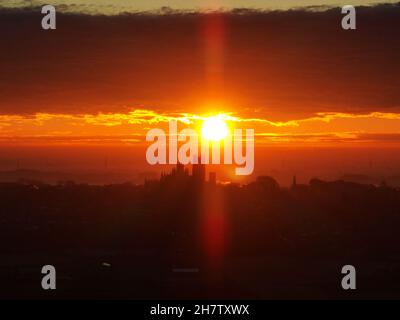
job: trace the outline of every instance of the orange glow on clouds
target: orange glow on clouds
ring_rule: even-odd
[[[99,144],[116,143],[140,143],[144,141],[144,137],[150,128],[156,128],[166,129],[169,120],[177,120],[181,129],[186,128],[199,128],[203,122],[211,116],[210,114],[176,113],[161,113],[147,109],[135,109],[126,113],[70,114],[37,113],[33,115],[14,115],[6,114],[0,115],[0,138],[2,143],[38,143],[42,144],[55,143],[95,143]],[[363,143],[387,143],[391,144],[400,142],[400,113],[373,112],[366,114],[336,113],[319,113],[307,118],[284,121],[272,121],[266,118],[248,118],[236,113],[221,113],[221,120],[232,128],[255,128],[256,144],[275,143],[318,144],[334,144],[340,142]]]

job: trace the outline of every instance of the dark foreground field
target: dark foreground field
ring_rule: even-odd
[[[0,185],[0,298],[149,299],[153,298],[172,299],[178,298],[215,299],[267,299],[400,298],[400,234],[400,191],[386,186],[364,185],[340,181],[328,182],[313,180],[307,185],[294,185],[289,189],[280,188],[272,178],[262,176],[255,182],[246,186],[221,186],[195,181],[186,176],[178,177],[171,176],[139,186],[129,185],[92,186],[69,183],[53,186],[35,183],[5,183]],[[348,264],[355,265],[357,272],[357,291],[341,289],[341,267]],[[57,289],[45,291],[41,288],[41,267],[46,264],[55,265],[57,273]]]

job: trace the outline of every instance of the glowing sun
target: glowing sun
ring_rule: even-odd
[[[205,119],[202,126],[201,133],[202,137],[208,140],[218,141],[223,139],[228,135],[229,131],[228,127],[226,123],[221,115],[216,115],[218,116],[212,116]]]

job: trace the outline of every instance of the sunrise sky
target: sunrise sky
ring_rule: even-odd
[[[400,5],[381,5],[359,8],[357,12],[357,31],[345,31],[340,28],[341,9],[272,11],[250,10],[208,14],[196,13],[175,13],[117,14],[123,11],[131,12],[157,9],[165,5],[175,9],[232,9],[244,7],[262,9],[286,9],[308,5],[337,5],[340,1],[141,1],[73,1],[59,1],[51,2],[60,8],[56,31],[44,31],[40,28],[41,14],[37,7],[41,1],[2,1],[0,8],[0,36],[3,48],[0,53],[0,142],[3,154],[0,167],[9,169],[13,167],[16,159],[24,159],[24,151],[40,147],[40,157],[46,159],[52,147],[115,146],[127,148],[143,147],[147,130],[156,127],[166,128],[169,119],[178,119],[182,127],[199,127],[206,116],[221,113],[225,114],[231,128],[255,128],[257,147],[265,158],[265,147],[314,148],[386,148],[387,158],[397,153],[400,140],[400,64],[398,59],[400,51]],[[27,151],[25,159],[34,159],[34,152]],[[24,161],[24,167],[34,167],[34,161]],[[352,4],[370,4],[370,1],[357,1]],[[364,155],[363,163],[371,163]],[[18,154],[10,152],[18,147]],[[145,157],[139,151],[136,157]]]

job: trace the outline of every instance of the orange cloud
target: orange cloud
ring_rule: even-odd
[[[181,128],[186,127],[196,128],[210,114],[174,113],[161,113],[148,109],[135,109],[125,113],[69,114],[38,113],[33,115],[0,115],[0,142],[5,143],[84,143],[139,143],[144,141],[144,137],[148,129],[156,127],[167,129],[167,125],[170,120],[176,120],[181,124]],[[236,128],[254,128],[256,135],[256,143],[304,143],[302,144],[344,142],[375,143],[381,141],[393,143],[399,141],[400,129],[400,113],[392,113],[374,112],[366,114],[336,113],[318,113],[312,117],[285,121],[273,121],[262,118],[247,118],[235,113],[223,113],[222,118]]]

